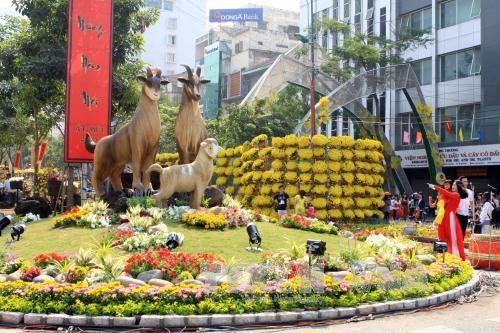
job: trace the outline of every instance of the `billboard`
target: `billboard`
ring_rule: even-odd
[[[209,12],[209,22],[219,22],[221,23],[226,22],[263,22],[263,8],[240,8],[238,9],[211,9]]]
[[[90,134],[95,142],[110,133],[111,97],[112,52],[113,14],[113,1],[105,0],[89,0],[85,1],[69,0],[69,7],[66,104],[65,139],[64,162],[89,162],[93,160],[93,155],[85,150],[84,140],[86,131]]]

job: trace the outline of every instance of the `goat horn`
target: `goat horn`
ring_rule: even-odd
[[[161,72],[162,74],[161,69],[158,68],[156,73],[156,77],[159,78],[161,78]]]
[[[196,70],[196,74],[199,78],[201,74],[201,68],[199,65]]]
[[[191,69],[188,65],[182,64],[180,65],[184,67],[185,67],[188,74],[188,79],[191,80],[193,79],[193,74]]]
[[[149,78],[151,78],[153,76],[152,71],[150,67],[147,67],[146,70],[148,79]]]

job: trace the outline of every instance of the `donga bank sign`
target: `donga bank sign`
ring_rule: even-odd
[[[209,13],[209,21],[212,22],[246,22],[244,21],[263,22],[263,8],[240,8],[238,9],[211,9]]]

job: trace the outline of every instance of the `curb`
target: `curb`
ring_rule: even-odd
[[[412,310],[437,305],[455,300],[462,296],[470,294],[479,284],[480,273],[474,272],[473,276],[469,282],[453,289],[439,294],[435,294],[427,297],[367,304],[363,304],[356,307],[340,308],[326,308],[315,311],[306,310],[297,312],[291,311],[242,314],[185,315],[145,315],[134,317],[88,316],[83,315],[49,314],[36,314],[32,313],[26,314],[18,312],[0,312],[0,323],[6,324],[27,325],[77,326],[86,327],[104,327],[109,328],[113,327],[156,328],[183,327],[199,327],[238,326],[262,324],[288,323],[302,321],[328,320],[398,311]]]

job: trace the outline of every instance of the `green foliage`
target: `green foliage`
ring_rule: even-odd
[[[361,259],[361,252],[358,247],[354,247],[350,248],[344,249],[340,251],[340,257],[343,261],[344,262],[349,265],[356,261]]]
[[[129,207],[140,206],[144,208],[145,209],[151,208],[156,206],[156,203],[154,198],[150,196],[145,196],[143,197],[131,197],[127,199],[128,208]]]

